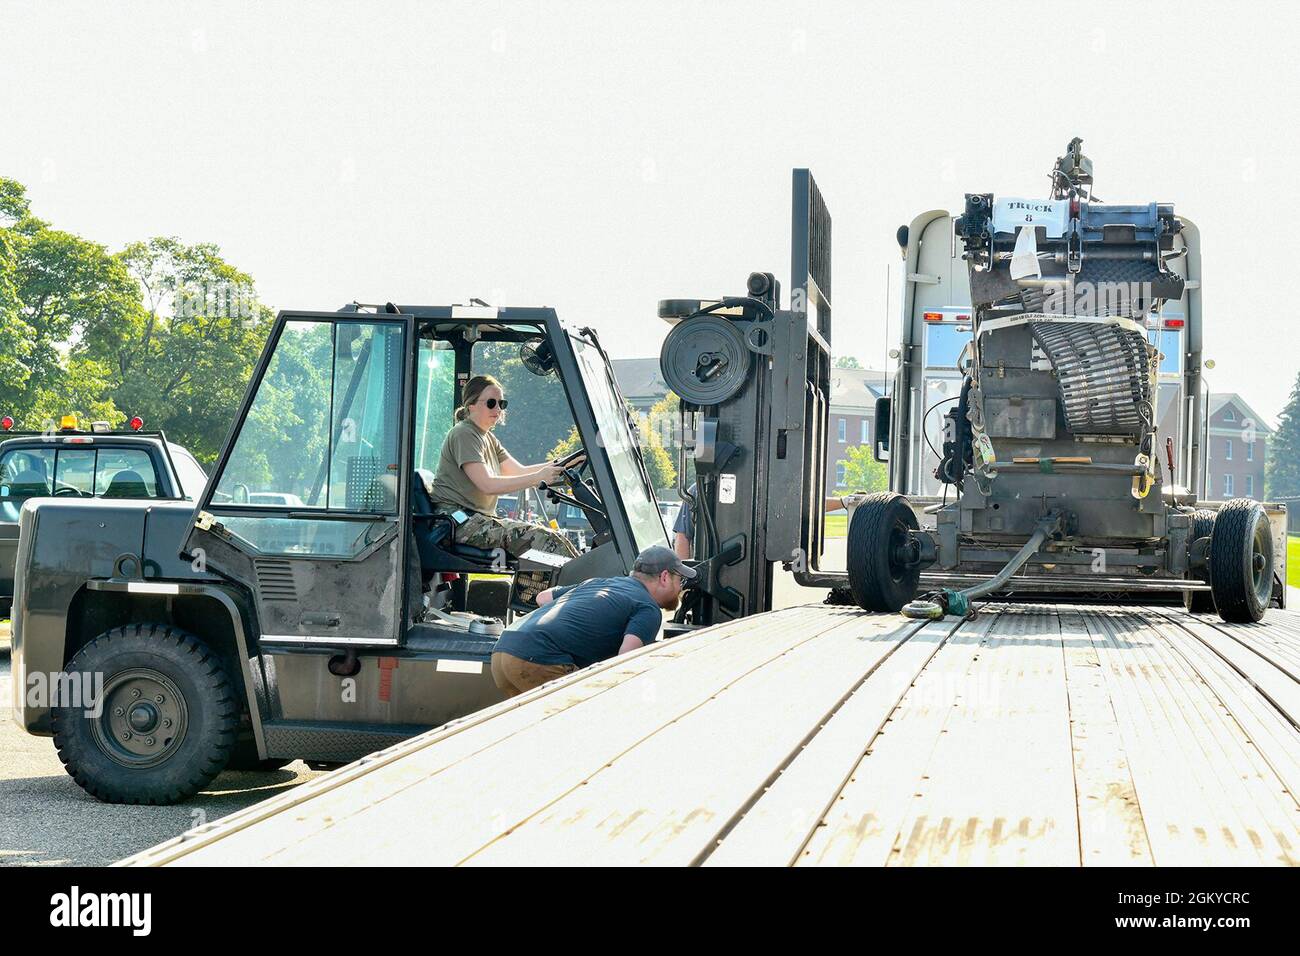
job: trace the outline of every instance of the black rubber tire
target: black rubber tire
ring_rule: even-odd
[[[1259,622],[1272,598],[1273,544],[1271,530],[1266,513],[1260,504],[1249,498],[1237,498],[1229,501],[1218,511],[1211,540],[1209,563],[1210,580],[1215,605],[1223,620],[1229,622]],[[1263,556],[1262,567],[1256,570],[1254,564],[1257,553]]]
[[[65,668],[65,674],[102,675],[104,699],[100,716],[87,716],[84,706],[57,706],[52,713],[53,740],[67,772],[89,794],[107,803],[166,805],[183,801],[205,787],[227,764],[235,743],[240,719],[239,696],[220,657],[198,638],[180,629],[161,624],[136,624],[107,631],[80,649]],[[131,766],[112,756],[101,738],[109,726],[114,678],[133,671],[159,674],[173,685],[185,710],[184,733],[160,762],[146,767]]]
[[[855,510],[848,530],[847,547],[847,566],[851,595],[858,606],[869,611],[896,612],[915,597],[920,571],[919,564],[908,567],[895,564],[890,558],[900,537],[920,527],[905,496],[892,492],[870,494]]]
[[[1189,549],[1196,540],[1203,537],[1212,537],[1216,512],[1205,509],[1198,509],[1192,515],[1193,521],[1188,543]],[[1197,614],[1216,613],[1212,591],[1185,591],[1184,596],[1184,606],[1189,612]],[[1201,578],[1208,581],[1208,574]]]

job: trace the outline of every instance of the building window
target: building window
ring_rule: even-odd
[[[861,422],[861,435],[860,442],[863,444],[869,444],[870,441],[869,436],[869,425],[868,420],[864,418]]]
[[[837,487],[841,487],[845,486],[846,480],[846,462],[841,461],[836,463],[836,483]]]
[[[1253,475],[1245,475],[1245,495],[1248,497],[1254,497],[1254,488]]]
[[[1235,421],[1235,413],[1233,409],[1229,407],[1230,408],[1225,409],[1223,417],[1224,421]]]
[[[1246,442],[1246,460],[1249,462],[1254,460],[1254,442]]]
[[[1233,443],[1231,439],[1225,439],[1225,460],[1229,461],[1233,460]]]
[[[1224,476],[1224,496],[1231,497],[1234,493],[1234,477],[1231,473]]]
[[[838,441],[841,443],[845,443],[847,439],[847,422],[845,418],[838,418]]]

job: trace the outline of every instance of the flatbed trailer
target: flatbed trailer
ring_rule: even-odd
[[[1300,612],[1273,609],[1260,624],[1232,624],[1165,606],[989,604],[975,617],[926,622],[826,605],[797,606],[720,624],[604,662],[360,760],[336,772],[122,861],[130,866],[440,864],[585,865],[1296,865],[1300,858]]]

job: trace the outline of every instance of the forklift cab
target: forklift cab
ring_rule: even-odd
[[[77,614],[113,638],[89,642],[67,667],[108,673],[113,707],[69,716],[68,771],[101,800],[169,804],[193,794],[225,766],[267,769],[297,758],[326,765],[352,761],[502,700],[489,666],[497,638],[513,613],[503,600],[486,615],[474,584],[500,596],[502,578],[543,570],[558,585],[629,572],[640,549],[668,540],[631,419],[595,332],[563,327],[552,309],[351,305],[335,313],[289,312],[278,314],[214,473],[193,511],[142,510],[121,502],[106,504],[95,517],[111,546],[145,540],[141,553],[126,552],[85,579],[75,563],[65,577],[87,609]],[[434,509],[428,487],[466,382],[481,372],[495,374],[512,398],[513,415],[493,430],[519,461],[546,461],[558,445],[570,450],[564,483],[533,502],[547,518],[548,502],[582,510],[595,534],[578,557],[560,559],[527,551],[519,560],[453,542],[453,518]],[[179,531],[182,565],[157,538],[170,524]],[[51,647],[63,649],[62,626]]]
[[[534,494],[544,522],[553,506],[579,507],[595,532],[577,559],[526,564],[558,585],[629,572],[639,549],[668,540],[629,413],[594,330],[565,328],[552,309],[352,304],[335,313],[284,312],[278,316],[238,418],[183,545],[183,552],[252,592],[263,645],[402,647],[413,636],[434,631],[495,635],[512,616],[504,601],[474,600],[473,589],[502,594],[480,575],[515,575],[520,562],[506,554],[453,542],[454,518],[436,511],[428,489],[465,383],[475,374],[495,374],[516,397],[514,437],[496,429],[503,442],[536,440],[531,423],[545,416],[585,452],[585,463],[565,471],[565,485]],[[511,451],[520,460],[542,461],[559,436],[543,437],[542,454]]]

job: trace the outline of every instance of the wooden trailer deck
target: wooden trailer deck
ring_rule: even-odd
[[[1272,610],[1260,625],[1231,625],[1168,608],[987,606],[975,620],[924,623],[823,605],[791,608],[709,629],[609,661],[412,740],[124,861],[130,865],[501,864],[826,865],[1044,864],[1049,865],[1295,865],[1300,854],[1300,613]]]

